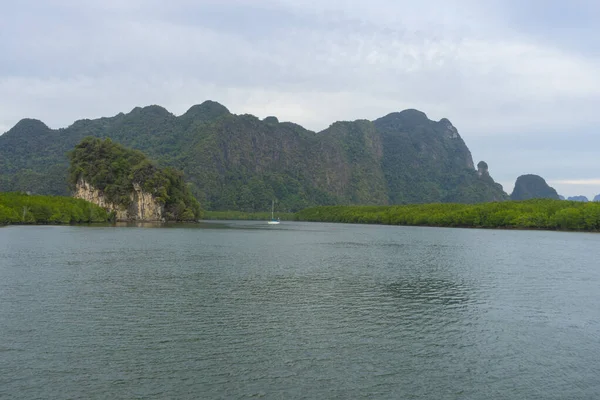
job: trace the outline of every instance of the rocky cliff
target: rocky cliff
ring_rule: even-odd
[[[136,183],[132,184],[134,189],[130,194],[130,203],[128,206],[118,205],[112,202],[108,201],[103,191],[95,188],[83,179],[79,179],[76,185],[73,195],[76,198],[84,199],[97,205],[105,209],[110,212],[114,212],[117,221],[163,221],[164,208],[156,199],[152,194],[143,191],[140,185]]]
[[[200,205],[190,192],[184,180],[182,172],[173,168],[160,168],[140,151],[129,149],[108,139],[104,140],[90,137],[83,139],[70,153],[69,182],[76,197],[82,198],[115,212],[117,220],[132,221],[195,221],[201,218],[202,212]]]

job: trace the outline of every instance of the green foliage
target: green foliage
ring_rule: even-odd
[[[111,216],[104,209],[84,200],[67,197],[55,196],[28,195],[24,193],[14,192],[0,193],[0,225],[11,224],[64,224],[85,223],[106,222],[111,220]]]
[[[465,204],[429,204],[394,206],[325,206],[306,209],[296,213],[296,219],[303,221],[358,223],[452,227],[499,228],[593,231],[600,231],[600,203],[586,203],[545,199],[534,199],[534,200],[486,203],[469,205]]]
[[[199,203],[194,197],[184,181],[183,173],[173,168],[160,168],[146,157],[141,151],[129,149],[108,139],[103,140],[91,137],[82,140],[69,154],[71,164],[69,170],[69,183],[74,187],[82,180],[103,192],[107,201],[125,207],[129,206],[131,202],[131,194],[134,190],[135,185],[139,185],[142,190],[153,195],[156,201],[164,206],[166,219],[179,221],[196,220],[202,218],[202,211]]]

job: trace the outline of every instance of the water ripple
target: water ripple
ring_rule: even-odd
[[[600,392],[600,353],[599,270],[594,267],[600,236],[542,232],[512,232],[286,223],[281,230],[269,230],[262,223],[248,223],[159,228],[14,227],[0,231],[0,398],[298,398],[515,399],[592,399]]]

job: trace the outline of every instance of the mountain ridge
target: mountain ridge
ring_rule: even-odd
[[[112,116],[103,116],[95,118],[80,118],[75,120],[69,125],[56,128],[51,128],[41,119],[29,117],[24,117],[17,121],[13,127],[5,131],[0,133],[0,136],[10,132],[22,123],[28,123],[37,124],[47,130],[58,131],[68,129],[83,123],[94,121],[109,121],[137,114],[148,114],[148,115],[161,113],[166,117],[171,117],[176,119],[187,118],[199,115],[212,115],[216,117],[227,115],[242,116],[251,116],[259,120],[260,118],[251,114],[246,113],[238,114],[233,113],[225,106],[218,102],[211,100],[206,100],[200,103],[190,106],[186,111],[178,115],[170,111],[166,108],[157,104],[150,104],[143,106],[135,106],[128,112],[119,112]],[[340,122],[350,122],[367,121],[372,122],[389,117],[399,116],[406,120],[406,115],[410,115],[415,116],[422,121],[452,124],[448,118],[444,117],[437,121],[429,119],[425,112],[415,109],[410,108],[404,110],[391,112],[381,117],[371,120],[364,118],[359,118],[351,120],[340,120],[332,122],[329,127],[321,130],[312,130],[292,121],[282,121],[274,115],[270,115],[260,120],[264,122],[283,124],[289,124],[303,129],[309,132],[318,133],[325,131],[334,124]],[[154,111],[152,114],[148,111]]]
[[[26,190],[47,194],[66,194],[66,153],[86,136],[105,138],[142,151],[161,165],[175,167],[184,171],[193,192],[206,209],[262,210],[275,198],[281,202],[281,209],[293,211],[312,205],[331,204],[398,204],[432,202],[472,202],[506,200],[508,196],[489,174],[481,175],[475,170],[471,154],[460,134],[446,117],[436,121],[429,120],[425,113],[414,109],[393,112],[375,120],[336,121],[320,132],[314,132],[292,122],[281,122],[273,115],[262,120],[250,114],[234,114],[218,102],[208,101],[191,106],[184,114],[177,116],[158,105],[136,107],[129,112],[95,119],[80,119],[65,128],[51,129],[41,122],[18,123],[0,138],[0,190]]]

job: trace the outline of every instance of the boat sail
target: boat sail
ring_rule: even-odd
[[[279,218],[275,219],[274,216],[274,199],[272,202],[272,212],[271,219],[272,220],[268,221],[268,224],[272,225],[276,224],[280,224],[280,222]]]

